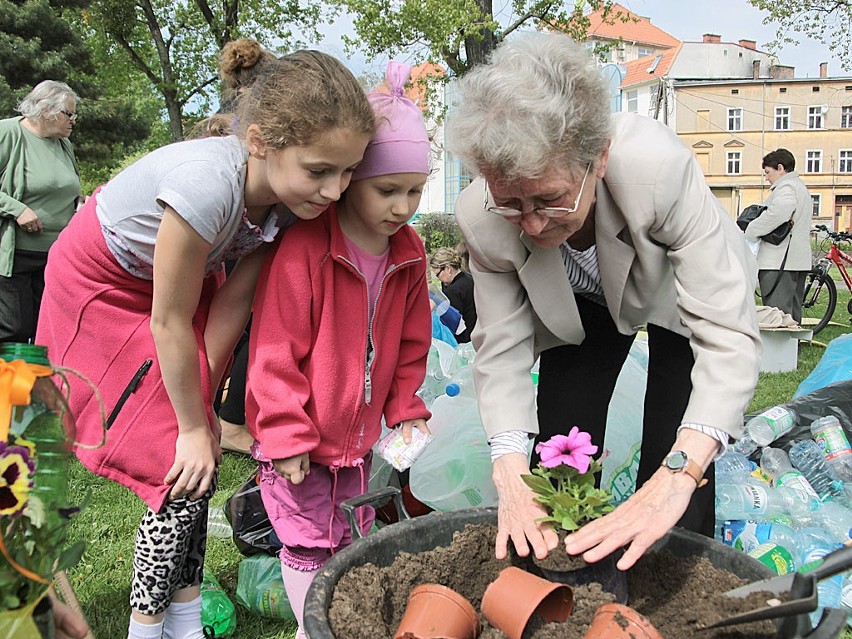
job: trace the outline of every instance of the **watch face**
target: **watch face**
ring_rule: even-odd
[[[672,471],[682,471],[686,466],[688,460],[686,454],[681,451],[672,451],[665,459],[665,466]]]

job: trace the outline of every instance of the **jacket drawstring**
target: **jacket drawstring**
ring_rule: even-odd
[[[363,458],[359,458],[353,462],[353,467],[358,467],[360,475],[359,489],[359,493],[362,494],[366,493],[364,462]],[[359,531],[363,536],[364,532],[364,513],[365,507],[358,508],[358,519]]]
[[[335,550],[333,538],[333,524],[336,507],[336,494],[338,482],[338,475],[339,465],[333,464],[329,467],[333,477],[331,497],[331,502],[330,516],[328,528],[328,541],[330,553],[334,556]]]

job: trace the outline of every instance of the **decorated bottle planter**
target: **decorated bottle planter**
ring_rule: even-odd
[[[51,608],[45,598],[55,573],[65,570],[78,562],[84,549],[83,541],[66,548],[66,531],[71,516],[77,511],[68,504],[67,473],[75,431],[74,422],[62,393],[52,380],[58,371],[51,367],[44,347],[25,344],[1,344],[0,349],[0,555],[0,636],[11,639],[53,636]]]

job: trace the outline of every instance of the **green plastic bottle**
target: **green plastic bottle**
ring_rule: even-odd
[[[67,518],[63,511],[68,508],[68,470],[71,454],[66,428],[72,421],[63,396],[50,377],[38,377],[31,391],[31,404],[25,407],[14,407],[10,431],[32,442],[36,448],[34,483],[30,498],[36,497],[42,504],[45,525],[63,535]],[[11,361],[21,359],[28,363],[49,366],[46,347],[28,344],[7,343],[0,345],[0,359]]]
[[[215,633],[215,638],[231,636],[236,628],[236,613],[234,605],[228,597],[224,590],[214,577],[205,568],[201,585],[202,607],[202,625],[211,627]]]

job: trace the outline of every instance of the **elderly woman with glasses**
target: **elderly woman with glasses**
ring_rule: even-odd
[[[67,84],[46,80],[37,85],[17,106],[21,116],[0,120],[0,342],[26,342],[34,338],[44,285],[44,273],[48,250],[74,214],[81,191],[79,173],[72,146],[68,139],[76,119],[77,96]]]
[[[608,88],[586,51],[562,34],[535,33],[501,44],[490,62],[474,69],[459,82],[459,106],[448,115],[449,149],[482,175],[460,194],[456,216],[469,250],[477,308],[475,380],[480,412],[492,448],[493,474],[499,497],[496,555],[504,558],[510,538],[519,555],[544,557],[558,545],[557,533],[536,521],[544,514],[520,476],[529,472],[527,452],[530,438],[542,441],[579,425],[602,450],[608,405],[622,364],[638,331],[647,330],[650,354],[637,492],[613,512],[566,537],[566,551],[594,562],[629,544],[617,566],[624,571],[676,523],[711,536],[715,519],[711,462],[743,428],[743,416],[758,378],[760,343],[753,297],[756,267],[741,233],[711,193],[697,162],[671,129],[649,118],[627,113],[610,116]],[[537,407],[529,370],[541,354]]]

